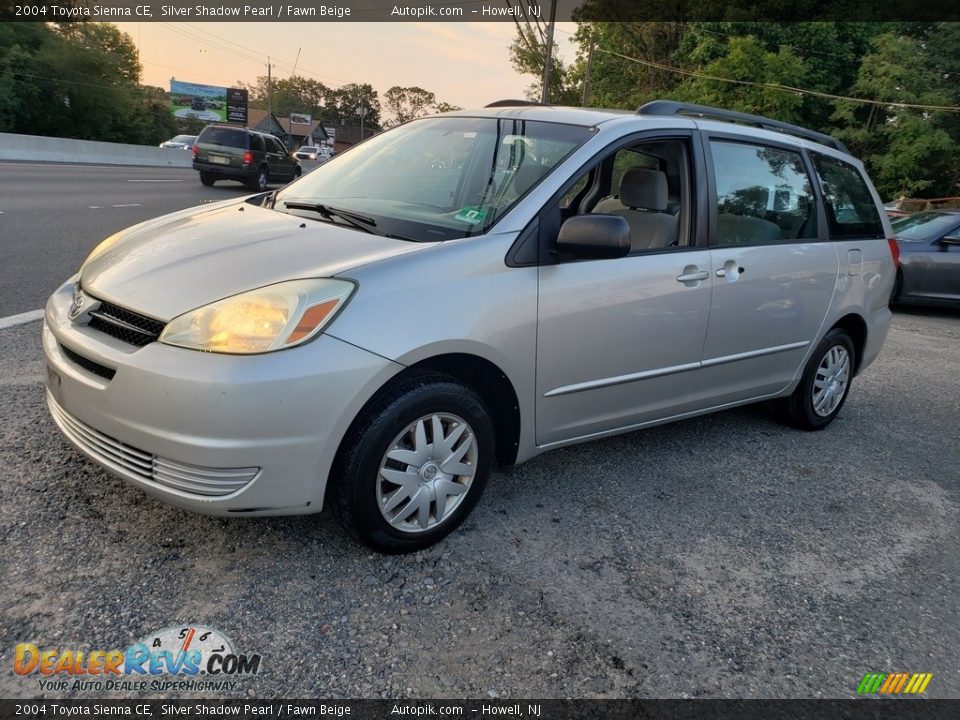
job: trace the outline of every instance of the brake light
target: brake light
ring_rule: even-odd
[[[253,157],[253,153],[250,151],[245,151],[243,157],[243,163],[248,165],[253,163],[254,158]]]
[[[889,247],[893,262],[895,268],[898,268],[900,264],[900,249],[896,239],[894,238],[888,238]]]
[[[199,152],[197,145],[193,145],[192,148],[192,153],[195,160],[198,156],[198,152]]]

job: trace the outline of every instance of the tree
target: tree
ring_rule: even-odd
[[[837,134],[847,142],[855,154],[865,159],[878,190],[883,197],[910,196],[941,196],[957,192],[960,157],[956,137],[951,137],[951,129],[956,129],[956,113],[902,107],[904,103],[948,107],[957,100],[953,87],[944,87],[944,72],[920,40],[893,32],[874,37],[872,52],[862,59],[855,82],[849,91],[850,96],[881,101],[890,104],[879,105],[840,100],[835,103],[834,121],[840,126]]]
[[[139,82],[141,70],[133,40],[110,23],[71,22],[58,24],[24,23],[0,24],[0,130],[30,134],[137,143],[155,144],[168,137],[173,126],[163,90],[140,87]]]
[[[419,87],[407,87],[393,86],[385,92],[384,97],[385,109],[391,114],[390,125],[399,124],[423,115],[436,103],[436,98],[434,93]]]
[[[759,114],[789,122],[798,122],[802,120],[803,95],[787,91],[777,86],[798,87],[803,85],[807,72],[807,64],[786,46],[781,46],[777,52],[768,51],[756,37],[749,36],[730,38],[725,54],[709,63],[699,72],[702,76],[690,78],[677,87],[675,95],[679,99],[751,113]],[[710,79],[704,76],[723,78],[732,82]]]
[[[535,79],[526,92],[528,99],[540,101],[543,94],[543,74],[546,63],[547,33],[544,23],[538,21],[521,23],[514,17],[517,30],[515,39],[509,48],[511,62],[515,69],[522,74],[532,75]],[[554,41],[552,51],[550,88],[548,99],[550,103],[567,105],[579,103],[579,87],[570,76],[570,71],[558,56],[556,42]]]

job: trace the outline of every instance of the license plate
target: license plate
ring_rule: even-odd
[[[229,158],[216,156],[211,156],[210,161],[215,164],[228,165],[230,162]]]
[[[59,404],[61,399],[62,391],[62,378],[53,368],[48,365],[47,368],[47,387],[53,397]]]

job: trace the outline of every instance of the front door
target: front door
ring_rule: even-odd
[[[699,379],[700,357],[707,328],[713,280],[710,253],[705,244],[705,214],[692,219],[693,149],[691,135],[681,138],[645,137],[634,142],[625,140],[578,181],[558,204],[556,232],[563,217],[587,213],[618,214],[630,223],[631,253],[619,259],[558,261],[542,264],[539,271],[536,401],[536,438],[541,446],[594,436],[671,417],[702,407],[706,390]],[[546,246],[557,237],[544,236]]]

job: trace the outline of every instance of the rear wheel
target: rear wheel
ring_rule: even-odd
[[[216,180],[216,178],[212,173],[204,171],[200,171],[200,177],[201,183],[205,186],[213,186]]]
[[[410,552],[432,545],[454,530],[473,509],[487,482],[494,452],[493,426],[484,405],[473,391],[446,375],[427,373],[402,378],[378,397],[353,426],[335,463],[331,489],[331,502],[343,525],[353,536],[377,550],[392,553]]]
[[[268,184],[269,172],[267,167],[265,166],[259,168],[255,177],[250,181],[249,186],[256,191],[262,191],[266,190]]]
[[[838,414],[846,399],[851,385],[855,363],[855,352],[853,343],[846,331],[836,327],[828,333],[817,347],[807,364],[800,382],[793,394],[778,401],[778,412],[789,425],[806,430],[821,430],[831,423]]]

